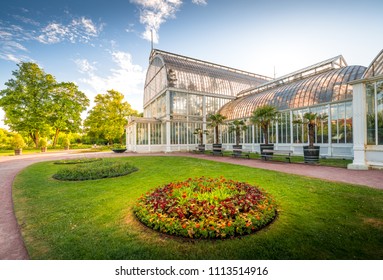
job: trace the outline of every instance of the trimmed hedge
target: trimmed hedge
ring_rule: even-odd
[[[101,161],[97,161],[85,164],[82,164],[73,166],[69,166],[59,169],[52,177],[58,180],[71,181],[77,181],[92,180],[117,177],[127,175],[138,170],[137,168],[133,166],[128,162],[118,161],[110,159],[104,159]]]

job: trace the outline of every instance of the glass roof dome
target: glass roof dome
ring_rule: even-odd
[[[220,109],[220,113],[225,116],[230,120],[246,118],[250,117],[255,109],[266,104],[274,106],[279,110],[295,109],[345,100],[352,99],[352,86],[348,84],[351,81],[360,79],[365,71],[367,67],[359,66],[348,66],[341,55],[295,72],[254,88],[241,92],[236,99],[226,104]]]
[[[189,92],[204,93],[215,95],[222,95],[235,97],[240,92],[246,89],[263,84],[272,80],[272,78],[208,62],[155,49],[151,52],[150,63],[145,82],[144,104],[149,102],[162,91],[167,88]]]

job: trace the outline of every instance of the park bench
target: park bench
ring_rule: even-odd
[[[272,159],[274,155],[284,156],[286,160],[288,160],[289,163],[291,163],[291,156],[293,153],[293,151],[291,150],[277,150],[265,149],[264,151],[263,149],[261,156],[265,161],[268,159]]]
[[[223,156],[223,152],[225,149],[226,148],[222,148],[212,147],[214,148],[210,151],[212,155],[218,155]]]
[[[205,152],[205,145],[199,145],[193,150],[191,151],[194,153],[199,153],[204,154]]]
[[[250,159],[250,151],[242,149],[233,149],[231,155],[233,157],[237,158],[241,157]]]

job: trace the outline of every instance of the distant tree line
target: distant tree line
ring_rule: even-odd
[[[95,106],[88,112],[88,116],[84,122],[81,117],[81,113],[86,110],[89,105],[89,100],[85,94],[79,90],[77,85],[72,82],[57,82],[54,76],[46,73],[36,63],[28,62],[23,62],[17,65],[18,69],[12,72],[13,78],[8,80],[5,84],[6,88],[0,91],[0,106],[5,112],[4,123],[9,126],[11,133],[2,128],[0,135],[3,146],[12,133],[20,133],[31,144],[38,148],[42,138],[48,139],[54,148],[64,138],[71,138],[72,142],[92,144],[111,144],[117,142],[123,144],[124,138],[124,128],[127,124],[129,115],[139,116],[138,112],[132,109],[130,104],[124,100],[124,95],[114,90],[109,90],[104,94],[98,94],[95,99]]]

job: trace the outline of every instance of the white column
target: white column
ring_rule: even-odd
[[[367,137],[366,122],[366,114],[367,116],[366,107],[366,95],[365,86],[363,83],[353,84],[353,144],[354,158],[353,163],[348,165],[348,169],[363,170],[367,170],[368,166],[366,162],[366,141]]]
[[[137,123],[134,123],[133,130],[133,143],[132,150],[135,152],[137,152]]]
[[[328,116],[327,120],[328,134],[328,151],[327,156],[330,157],[332,156],[332,126],[331,124],[332,120],[331,105],[329,104],[325,107],[327,108]]]
[[[151,123],[149,122],[147,123],[148,127],[148,151],[151,152]]]
[[[170,114],[170,101],[171,103],[170,96],[170,92],[168,91],[166,91],[166,129],[166,145],[165,152],[171,152],[171,131]]]
[[[207,128],[206,123],[206,97],[204,94],[202,101],[203,99],[202,105],[203,103],[202,113],[203,119],[203,123],[202,128],[204,132]],[[206,144],[206,134],[203,134],[203,143]]]

